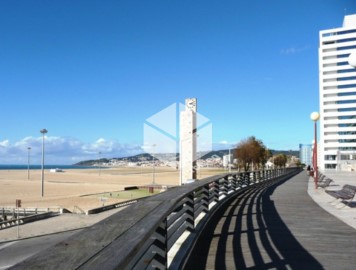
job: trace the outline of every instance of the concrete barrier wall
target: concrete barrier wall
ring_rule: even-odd
[[[40,220],[52,217],[59,215],[59,213],[50,212],[46,212],[46,213],[37,214],[24,217],[21,217],[17,219],[11,219],[6,221],[0,222],[0,229],[4,229],[9,228],[15,226],[19,224],[24,224]]]
[[[86,213],[87,215],[100,213],[104,211],[111,210],[113,209],[122,207],[130,205],[137,202],[140,199],[134,199],[136,200],[132,200],[119,203],[109,205],[92,209],[88,210]]]

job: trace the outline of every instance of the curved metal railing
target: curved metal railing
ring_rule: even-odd
[[[298,168],[281,169],[238,173],[230,173],[206,178],[187,185],[170,189],[163,193],[141,200],[104,220],[45,251],[13,267],[12,269],[69,269],[149,269],[153,268],[164,269],[180,269],[192,246],[202,228],[220,205],[228,198],[255,185],[260,185],[267,182],[283,180],[296,174],[301,170]]]

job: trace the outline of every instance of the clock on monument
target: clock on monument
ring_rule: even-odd
[[[196,98],[188,98],[190,99],[186,99],[186,108],[195,112],[196,112],[197,102]]]

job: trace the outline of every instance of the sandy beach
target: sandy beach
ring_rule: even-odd
[[[54,173],[49,170],[45,170],[44,181],[44,197],[41,197],[41,170],[30,170],[30,179],[28,179],[27,170],[0,170],[0,207],[15,207],[15,203],[16,199],[21,199],[23,208],[33,207],[36,208],[65,208],[72,212],[77,207],[85,211],[94,208],[102,206],[103,203],[100,199],[100,193],[119,191],[128,186],[142,186],[151,184],[153,179],[152,168],[124,168],[96,169],[72,169],[61,172]],[[179,171],[175,169],[167,167],[157,167],[155,170],[155,184],[160,185],[171,186],[178,185],[179,181]],[[127,200],[118,198],[108,198],[105,204],[111,204]],[[200,173],[200,177],[205,177],[213,174],[217,172],[208,170]],[[97,194],[97,196],[83,196],[89,194]]]

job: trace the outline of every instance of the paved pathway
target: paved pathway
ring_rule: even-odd
[[[203,233],[185,269],[319,269],[356,269],[356,230],[322,209],[318,204],[313,201],[306,191],[309,179],[304,171],[288,181],[265,187],[256,187],[240,196],[230,200],[217,214]]]
[[[65,214],[50,218],[26,224],[22,224],[19,228],[19,239],[17,233],[17,226],[0,230],[0,244],[6,242],[29,238],[39,236],[68,231],[80,229],[90,226],[100,221],[117,212],[122,210],[124,207],[115,209],[103,212],[95,215],[91,215]]]

